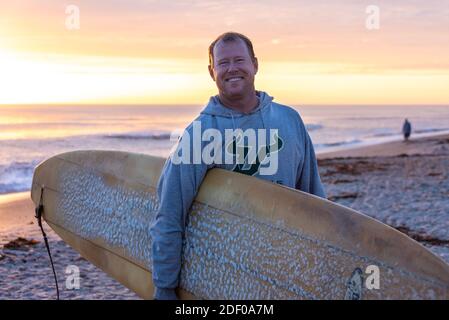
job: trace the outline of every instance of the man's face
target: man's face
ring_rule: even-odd
[[[257,58],[254,62],[250,56],[248,49],[244,41],[240,39],[226,42],[220,41],[215,45],[213,52],[214,54],[214,65],[209,67],[209,71],[212,78],[215,81],[219,91],[220,95],[230,100],[240,99],[254,92],[254,82],[258,67]]]

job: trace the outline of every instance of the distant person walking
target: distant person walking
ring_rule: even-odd
[[[411,124],[408,120],[407,118],[406,118],[403,125],[402,130],[404,136],[404,140],[407,141],[408,141],[409,138],[411,133],[412,127],[411,129]]]

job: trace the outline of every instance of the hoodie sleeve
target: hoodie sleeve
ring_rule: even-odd
[[[152,272],[154,285],[158,288],[168,289],[172,289],[177,287],[179,283],[179,276],[181,265],[182,243],[186,220],[188,211],[208,170],[208,166],[202,163],[198,164],[187,164],[185,163],[175,164],[171,155],[167,160],[161,174],[158,184],[158,191],[159,207],[155,218],[150,229],[152,240],[152,257],[153,267]]]
[[[296,189],[324,198],[326,198],[324,188],[321,182],[316,158],[313,145],[309,135],[305,129],[303,131],[305,136],[304,153],[304,158],[302,165],[298,168],[298,172],[296,185]]]

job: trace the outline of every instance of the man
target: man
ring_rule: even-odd
[[[266,93],[255,90],[254,81],[259,66],[251,41],[240,33],[225,33],[217,38],[209,47],[209,72],[218,89],[218,95],[210,98],[209,103],[194,122],[188,126],[179,142],[178,147],[166,162],[158,184],[159,209],[151,229],[153,244],[153,278],[156,289],[154,299],[176,299],[175,289],[179,283],[179,275],[181,266],[182,242],[187,213],[208,170],[217,167],[257,177],[323,197],[325,194],[320,179],[312,143],[300,116],[294,109],[272,102],[273,98]],[[217,133],[215,137],[233,130],[237,132],[251,132],[256,129],[260,133],[270,132],[269,136],[257,135],[257,146],[245,145],[245,138],[238,134],[224,143],[219,142],[213,163],[202,160],[198,163],[179,163],[179,150],[189,160],[195,157],[195,142],[189,140],[198,129],[202,133],[212,129]],[[232,153],[232,163],[223,162],[219,155]],[[252,158],[248,156],[255,147],[257,151]],[[204,141],[200,141],[200,150],[205,148]],[[251,134],[246,137],[249,144]]]
[[[406,118],[403,124],[402,132],[403,132],[404,137],[404,141],[408,141],[409,138],[411,133],[411,124],[408,120],[407,118]]]

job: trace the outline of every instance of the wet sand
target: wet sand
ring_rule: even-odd
[[[396,141],[367,146],[363,146],[351,149],[347,149],[338,151],[320,153],[318,156],[319,159],[324,159],[344,157],[389,157],[403,155],[428,155],[444,153],[449,151],[449,134],[439,134],[433,136],[416,139],[413,138],[407,141]]]

